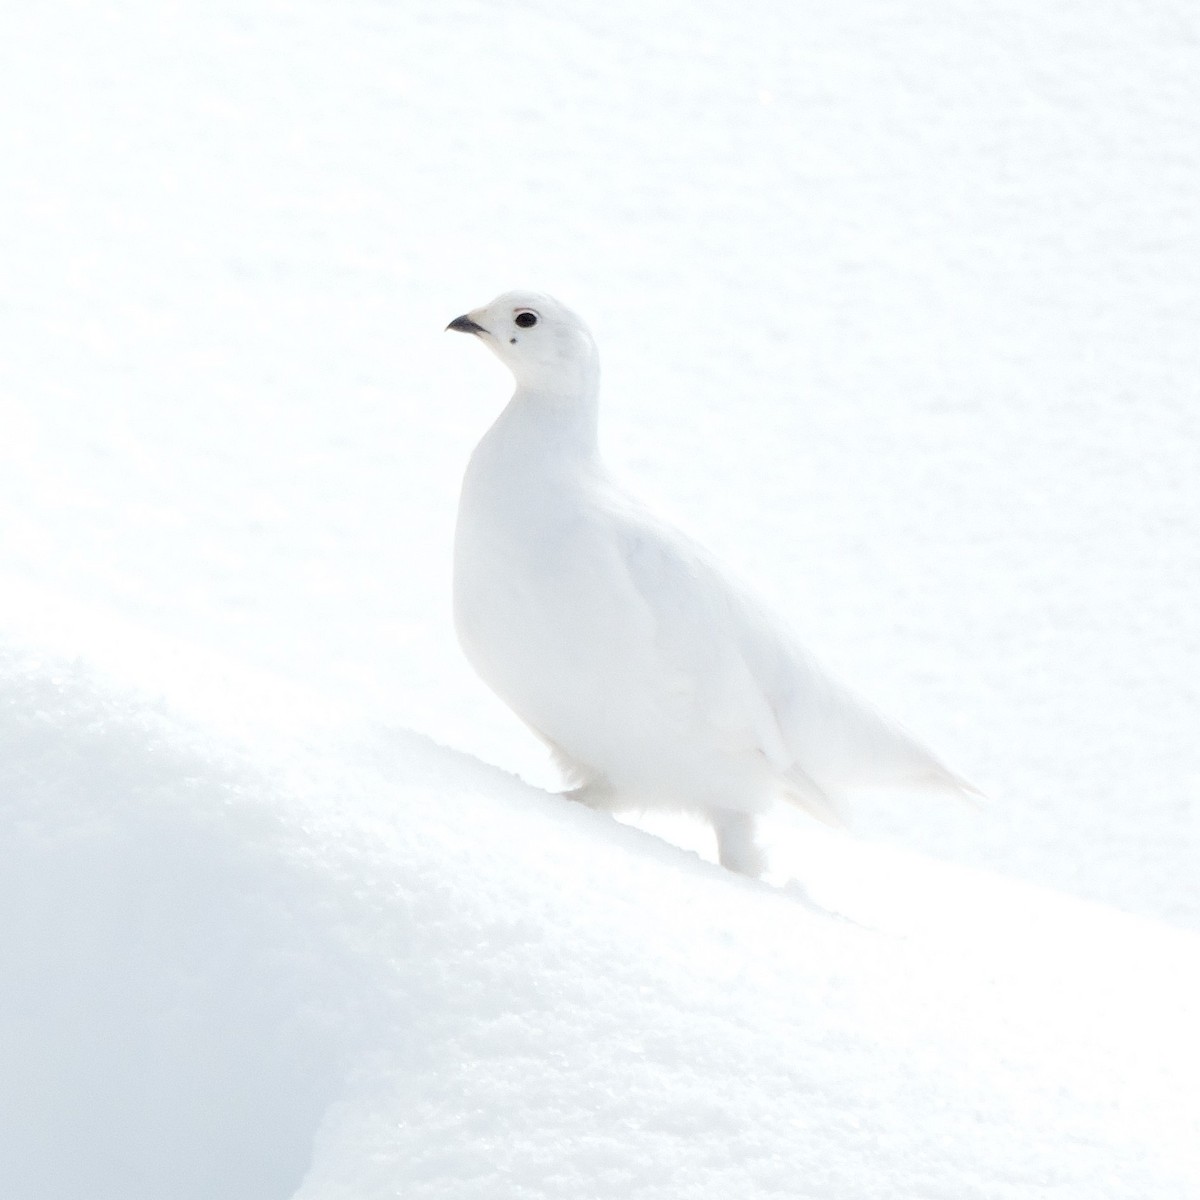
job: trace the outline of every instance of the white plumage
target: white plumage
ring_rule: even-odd
[[[712,820],[723,865],[757,876],[765,865],[754,836],[754,817],[783,795],[825,820],[835,819],[837,796],[852,785],[923,785],[973,791],[922,746],[824,673],[768,610],[726,577],[701,547],[656,518],[613,481],[599,459],[597,441],[599,366],[595,345],[583,321],[551,296],[512,291],[450,323],[449,328],[478,335],[512,372],[518,386],[508,405],[474,451],[464,479],[456,532],[454,594],[456,627],[463,649],[480,676],[546,742],[577,788],[570,795],[597,808],[650,807],[698,812]]]

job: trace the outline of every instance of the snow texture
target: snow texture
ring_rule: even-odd
[[[72,675],[10,658],[4,665],[3,780],[9,861],[0,896],[4,949],[3,1195],[18,1197],[439,1197],[677,1196],[1188,1197],[1200,1179],[1194,1120],[1200,1059],[1193,1026],[1200,989],[1196,936],[1018,886],[899,858],[890,860],[889,905],[923,896],[933,921],[911,936],[836,920],[575,805],[557,802],[473,760],[410,734],[362,731],[352,743],[290,750],[270,773],[197,740],[197,735]],[[839,871],[843,900],[853,897],[854,851]]]
[[[783,5],[384,3],[79,3],[0,8],[0,918],[0,1195],[13,1200],[296,1200],[810,1197],[850,1200],[1194,1198],[1200,1192],[1197,1003],[1200,998],[1200,604],[1200,205],[1200,31],[1193,5],[1177,2]],[[834,670],[937,748],[993,798],[983,810],[880,796],[855,803],[852,837],[783,819],[768,831],[774,888],[730,877],[692,829],[662,830],[703,855],[545,795],[557,778],[536,743],[471,674],[453,642],[449,588],[453,519],[463,465],[509,393],[502,372],[440,331],[478,298],[529,283],[585,312],[606,357],[601,437],[608,462],[765,595]]]

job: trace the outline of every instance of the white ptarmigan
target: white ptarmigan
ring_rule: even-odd
[[[825,674],[770,611],[725,576],[702,548],[655,517],[613,481],[599,458],[597,439],[599,372],[598,352],[585,324],[550,296],[518,290],[453,320],[447,328],[478,336],[514,374],[517,391],[471,456],[460,498],[454,556],[454,617],[461,646],[479,675],[549,747],[576,787],[570,796],[598,809],[657,808],[701,813],[715,828],[721,864],[757,876],[766,865],[755,836],[755,817],[781,795],[829,821],[842,790],[857,785],[931,786],[974,792],[921,745]]]

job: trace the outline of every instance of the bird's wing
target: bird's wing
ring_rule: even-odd
[[[739,594],[709,561],[702,549],[672,529],[645,518],[622,521],[618,527],[618,554],[635,592],[650,619],[656,660],[669,675],[672,689],[689,708],[694,720],[712,731],[727,750],[758,750],[776,763],[789,756],[760,683],[752,671],[745,652],[748,613]]]
[[[637,510],[623,513],[617,523],[619,551],[630,579],[653,619],[658,655],[699,721],[730,750],[762,754],[805,807],[828,819],[836,810],[836,800],[843,787],[878,784],[939,786],[972,791],[912,737],[836,681],[796,642],[781,621],[710,559],[707,553],[684,535]]]

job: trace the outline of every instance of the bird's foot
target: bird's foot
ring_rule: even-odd
[[[601,780],[594,780],[559,794],[565,799],[580,803],[595,810],[602,811],[611,811],[613,806],[613,792],[607,783]]]

